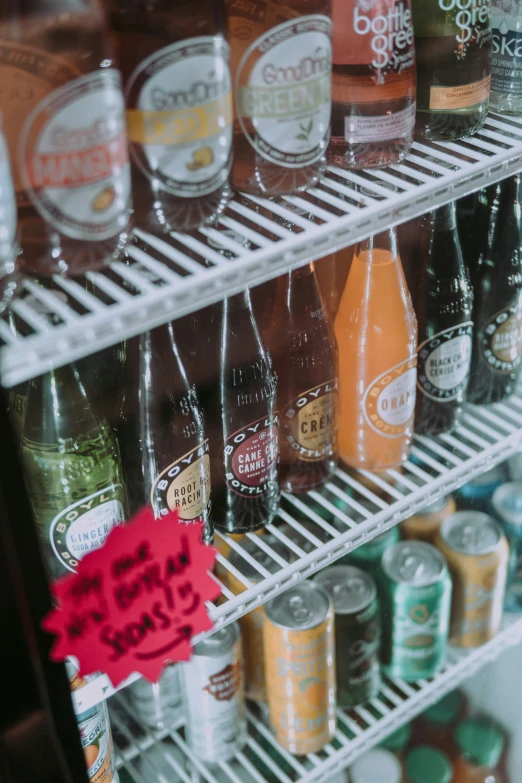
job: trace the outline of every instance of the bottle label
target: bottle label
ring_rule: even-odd
[[[162,48],[144,60],[131,75],[126,90],[128,131],[133,161],[147,177],[165,191],[179,197],[199,197],[212,193],[226,182],[231,162],[232,128],[232,108],[231,79],[229,67],[229,48],[223,38],[206,36],[191,39]]]
[[[438,0],[439,7],[443,13],[440,18],[441,25],[448,27],[452,26],[456,30],[455,39],[456,43],[455,52],[459,60],[465,59],[469,50],[469,44],[474,44],[480,47],[491,41],[490,10],[490,0]],[[424,30],[416,30],[417,35],[423,35]]]
[[[416,366],[417,360],[415,356],[395,366],[377,378],[368,386],[364,396],[364,409],[365,417],[370,426],[378,433],[387,437],[402,437],[412,425],[415,406],[416,388]]]
[[[491,75],[481,80],[470,84],[455,86],[432,86],[430,90],[430,102],[429,106],[430,110],[436,110],[445,111],[463,108],[468,108],[482,103],[488,99],[490,90]]]
[[[279,423],[277,415],[273,417],[266,417],[253,422],[227,438],[224,445],[225,467],[225,475],[228,488],[237,494],[246,497],[258,497],[267,493],[277,481],[277,467],[279,455]]]
[[[490,318],[480,335],[480,343],[486,362],[493,371],[499,374],[509,374],[515,371],[521,363],[522,355],[522,302],[506,308]]]
[[[411,138],[415,122],[416,106],[415,102],[405,109],[388,115],[366,116],[345,116],[345,141],[349,143],[367,143],[385,141],[406,137]]]
[[[514,0],[493,0],[491,11],[492,37],[492,78],[491,87],[493,91],[507,93],[514,96],[522,96],[522,6]]]
[[[3,265],[10,262],[14,263],[16,228],[17,218],[15,194],[12,180],[8,154],[5,141],[0,131],[0,264]],[[0,276],[6,271],[11,270],[0,269]]]
[[[105,543],[110,531],[116,526],[124,522],[123,487],[119,484],[113,484],[67,507],[52,520],[50,527],[50,541],[54,552],[57,558],[64,567],[71,571],[75,571],[80,560],[90,551],[101,548]]]
[[[125,125],[124,101],[119,72],[110,67],[73,80],[48,95],[38,103],[26,120],[21,136],[19,162],[23,183],[34,206],[43,218],[63,234],[78,240],[100,241],[114,236],[127,227],[130,198],[130,172]]]
[[[324,155],[330,135],[332,54],[331,49],[331,21],[326,16],[314,15],[287,21],[272,28],[257,39],[244,53],[237,71],[235,89],[238,118],[243,132],[256,151],[265,159],[282,167],[295,168],[314,163]]]
[[[210,501],[211,481],[210,474],[209,441],[205,441],[167,467],[156,479],[151,491],[151,504],[156,516],[166,515],[171,511],[178,511],[181,520],[188,523],[202,520],[207,518],[210,511]]]
[[[79,732],[86,763],[88,780],[92,783],[115,783],[118,779],[107,705],[105,701],[101,701],[94,709],[94,714],[84,719],[80,716],[78,723]]]
[[[411,11],[407,3],[400,0],[356,0],[350,7],[354,9],[347,12],[346,3],[334,0],[333,5],[333,59],[335,64],[371,65],[378,72],[377,83],[384,82],[384,73],[396,73],[414,66],[414,31]]]
[[[448,402],[455,399],[464,392],[467,386],[471,359],[473,326],[473,322],[466,322],[440,332],[422,343],[418,349],[418,364],[417,385],[420,391],[430,398],[440,402]]]
[[[332,456],[336,439],[336,422],[337,380],[335,379],[311,389],[294,398],[284,410],[283,418],[284,436],[291,449],[300,460],[311,462],[319,461]]]

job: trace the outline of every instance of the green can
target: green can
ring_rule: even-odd
[[[371,574],[378,581],[382,558],[388,548],[398,542],[400,538],[400,534],[398,526],[396,525],[363,545],[358,547],[342,558],[341,563],[356,566]]]
[[[368,701],[377,695],[380,685],[379,653],[381,634],[380,613],[375,582],[370,575],[353,566],[335,565],[323,570],[315,576],[314,581],[320,584],[332,597],[335,615],[336,676],[337,682],[337,702],[340,707],[354,707]]]
[[[404,541],[389,547],[382,558],[381,593],[383,620],[382,660],[384,670],[389,676],[411,681],[432,677],[443,664],[445,659],[450,615],[452,585],[446,562],[442,554],[433,546],[424,542]]]

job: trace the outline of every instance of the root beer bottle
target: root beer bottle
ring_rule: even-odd
[[[281,442],[280,482],[283,491],[302,492],[320,488],[329,479],[335,468],[337,453],[337,421],[336,417],[337,389],[337,343],[317,283],[313,265],[309,264],[279,277],[272,322],[267,335],[267,342],[273,357],[275,370],[278,377],[278,398],[280,414]]]
[[[212,519],[216,528],[232,533],[240,533],[258,529],[272,522],[278,510],[280,492],[277,472],[279,457],[279,422],[276,407],[276,381],[270,356],[259,332],[253,313],[248,290],[224,300],[214,308],[212,330],[213,343],[208,355],[218,357],[215,372],[218,388],[215,381],[202,389],[202,393],[210,443],[212,487]]]
[[[154,0],[129,3],[125,0],[106,0],[119,63],[124,79],[136,219],[140,226],[150,231],[189,230],[211,220],[224,209],[230,194],[228,180],[231,158],[232,132],[232,101],[229,65],[229,48],[223,36],[224,26],[222,0]]]
[[[236,189],[253,193],[276,196],[301,190],[316,183],[324,168],[326,150],[330,134],[332,52],[331,39],[331,0],[225,0],[234,87],[234,160],[232,170],[232,184]]]
[[[424,434],[438,434],[451,431],[458,424],[469,379],[473,330],[472,313],[473,296],[468,274],[464,264],[456,224],[455,203],[450,203],[421,218],[421,241],[417,268],[418,272],[414,293],[414,304],[418,322],[419,338],[417,373],[417,393],[415,431]]]
[[[121,257],[128,237],[130,206],[130,171],[126,138],[124,104],[120,75],[114,64],[103,12],[96,0],[80,0],[73,4],[65,0],[30,0],[24,3],[16,1],[2,6],[0,13],[0,79],[3,86],[0,101],[16,192],[24,267],[38,275],[72,275],[95,269]]]
[[[204,540],[210,544],[213,538],[209,519],[210,507],[210,476],[209,443],[205,435],[203,418],[194,389],[190,385],[177,347],[172,324],[167,324],[145,333],[128,342],[127,376],[125,381],[121,423],[119,429],[123,466],[129,492],[130,507],[132,515],[144,505],[150,504],[156,517],[177,509],[182,522],[204,522]]]
[[[522,205],[522,176],[518,174],[501,182],[497,208],[493,205],[491,218],[494,222],[489,236],[484,236],[491,246],[472,264],[472,275],[475,299],[474,310],[475,335],[468,397],[471,402],[478,404],[487,404],[499,402],[514,393],[522,368],[522,228],[520,220]]]

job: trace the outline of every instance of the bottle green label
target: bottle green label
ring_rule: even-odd
[[[124,522],[123,489],[122,484],[113,484],[70,505],[61,511],[52,521],[50,527],[50,540],[55,556],[64,567],[70,571],[75,571],[80,560],[89,552],[103,547],[110,532],[115,526]]]

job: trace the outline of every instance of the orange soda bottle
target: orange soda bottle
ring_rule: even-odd
[[[412,437],[416,384],[417,323],[398,252],[396,234],[393,228],[360,243],[355,253],[334,325],[339,348],[339,456],[352,467],[374,471],[397,467],[407,458]]]

